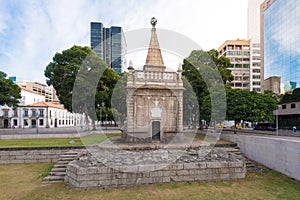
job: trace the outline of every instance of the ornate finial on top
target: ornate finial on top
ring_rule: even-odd
[[[133,64],[131,60],[130,59],[128,70],[133,70],[134,68],[133,69]]]
[[[157,19],[154,17],[152,17],[150,21],[150,22],[153,28],[154,26],[155,28],[155,26],[157,23]]]
[[[178,70],[177,72],[182,72],[182,65],[183,64],[179,63]]]

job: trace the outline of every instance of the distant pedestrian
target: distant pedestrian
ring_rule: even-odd
[[[296,128],[297,130],[296,126],[293,126],[293,132],[296,133]]]

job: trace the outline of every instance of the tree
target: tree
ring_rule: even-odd
[[[189,83],[192,87],[196,94],[200,110],[200,119],[205,119],[208,121],[212,120],[216,121],[221,120],[225,117],[226,107],[226,100],[225,94],[224,85],[231,81],[232,79],[231,71],[226,68],[230,65],[229,59],[222,57],[218,58],[218,53],[215,49],[208,52],[201,50],[195,50],[191,52],[188,58],[184,59],[183,66],[183,76],[187,79]],[[204,99],[209,99],[209,104],[213,103],[213,109],[209,108],[209,114],[207,109],[203,107]],[[210,100],[213,99],[213,101]],[[213,115],[210,114],[213,113]]]
[[[119,79],[119,77],[114,70],[107,68],[105,62],[99,58],[93,50],[88,47],[74,46],[69,49],[62,51],[62,53],[56,53],[52,62],[50,62],[46,68],[44,73],[47,79],[47,84],[52,85],[56,89],[57,95],[61,103],[64,104],[65,108],[72,112],[73,111],[79,113],[85,113],[86,118],[88,115],[93,121],[97,119],[95,109],[98,104],[105,103],[106,109],[102,110],[106,112],[105,115],[109,114],[110,100],[113,88]]]
[[[300,88],[296,88],[296,90],[295,88],[291,94],[289,93],[284,94],[280,102],[281,103],[283,104],[286,103],[299,102],[300,100]]]
[[[276,108],[276,100],[270,96],[265,94],[258,93],[254,91],[241,90],[237,89],[227,89],[227,114],[226,118],[229,120],[234,120],[235,122],[244,121],[255,122],[259,122],[274,121],[274,117],[273,112]]]
[[[14,84],[12,80],[6,78],[7,76],[4,72],[0,71],[0,105],[5,105],[15,107],[19,104],[19,100],[21,97],[20,91],[21,93],[21,91],[18,85]]]

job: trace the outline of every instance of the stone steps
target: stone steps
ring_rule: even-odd
[[[258,169],[260,166],[256,163],[249,159],[250,158],[245,157],[245,161],[247,170],[252,171]],[[236,146],[235,148],[229,147],[224,147],[220,149],[224,150],[227,151],[227,152],[242,156],[243,156],[242,152],[240,151],[239,147]]]
[[[54,182],[63,182],[66,174],[67,164],[76,159],[80,152],[81,151],[70,151],[60,155],[60,156],[57,162],[51,170],[51,171],[48,176],[43,179],[44,184],[45,183]]]

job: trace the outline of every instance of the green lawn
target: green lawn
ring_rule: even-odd
[[[75,146],[92,145],[97,144],[102,142],[108,138],[113,137],[119,136],[122,134],[117,133],[114,133],[110,134],[94,134],[80,138],[56,138],[34,139],[18,139],[0,140],[0,148],[24,147],[43,147],[62,146]],[[195,134],[197,135],[186,133],[185,135],[192,137],[194,137],[199,140],[204,140],[205,135],[201,134]],[[230,144],[231,142],[226,141],[222,140],[218,140],[216,144]],[[207,137],[206,136],[205,141],[213,143],[215,143],[215,139]],[[69,143],[72,139],[75,143],[73,144]]]
[[[134,199],[201,199],[206,200],[210,199],[217,200],[255,200],[259,199],[264,200],[295,200],[300,199],[300,182],[291,179],[277,172],[270,170],[265,170],[262,172],[249,172],[246,179],[211,182],[197,182],[175,183],[152,185],[147,185],[129,188],[107,189],[73,190],[62,183],[56,183],[46,184],[42,183],[43,174],[47,172],[48,168],[53,164],[49,163],[33,163],[31,164],[16,164],[0,165],[0,199],[20,199],[24,200],[55,199],[79,199],[77,200],[110,199],[112,200],[119,199],[129,200]]]
[[[35,139],[18,139],[0,140],[0,148],[22,147],[43,147],[62,146],[82,146],[83,144],[87,145],[91,145],[95,144],[100,143],[106,139],[111,137],[120,136],[120,134],[93,134],[88,136],[80,138],[55,138]],[[68,143],[72,140],[76,142],[73,144]]]

